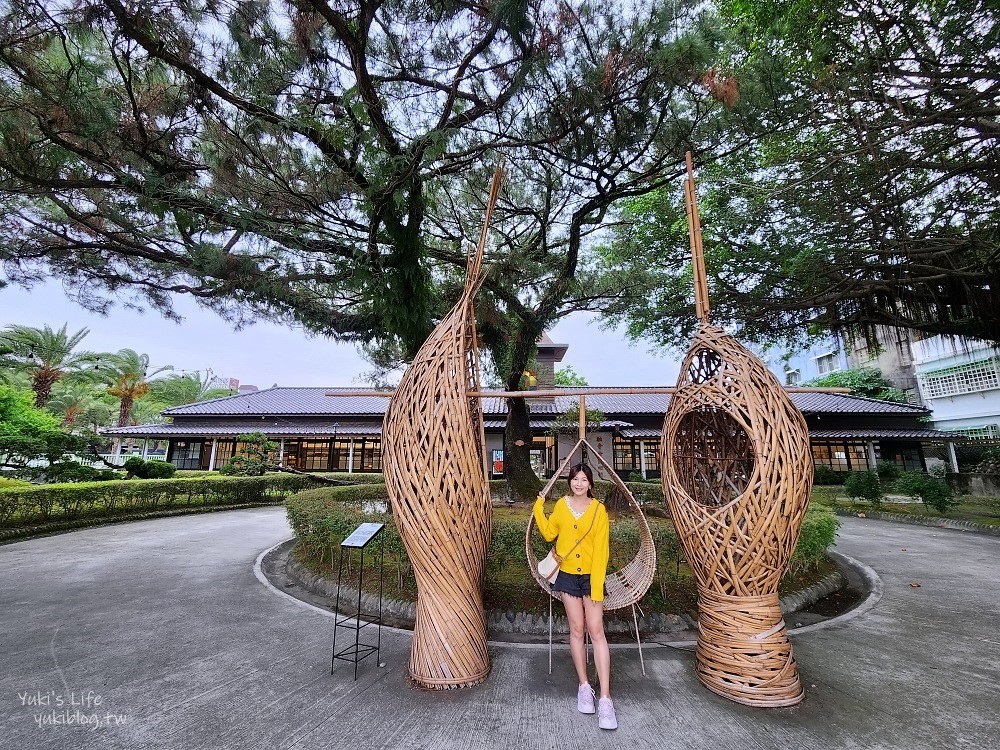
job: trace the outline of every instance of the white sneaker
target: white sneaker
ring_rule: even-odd
[[[587,714],[594,714],[596,711],[595,703],[596,693],[591,685],[588,683],[579,686],[578,693],[578,709],[580,713]]]
[[[611,698],[607,697],[601,697],[598,703],[598,708],[599,728],[607,730],[615,730],[618,726],[615,709]]]

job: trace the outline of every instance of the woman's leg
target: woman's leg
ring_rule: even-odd
[[[570,643],[572,659],[577,673],[580,686],[588,682],[585,649],[585,620],[583,599],[563,593],[562,599],[570,627]]]
[[[604,612],[603,602],[595,602],[590,597],[586,597],[582,600],[585,613],[586,624],[594,650],[594,656],[600,687],[600,697],[610,697],[610,652],[604,630],[603,616]]]

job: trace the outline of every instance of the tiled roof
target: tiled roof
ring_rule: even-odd
[[[840,393],[799,392],[789,394],[793,402],[806,415],[813,413],[854,413],[891,414],[911,416],[922,416],[931,413],[924,407]]]
[[[250,393],[237,395],[166,409],[163,414],[169,416],[188,416],[284,415],[383,415],[392,393],[387,393],[385,397],[375,396],[327,396],[332,392],[339,394],[348,393],[352,390],[370,392],[370,387],[366,389],[301,387],[276,387]]]
[[[489,429],[504,429],[506,425],[506,419],[484,419],[484,428]],[[547,430],[553,424],[553,420],[530,420],[529,423],[532,430]]]
[[[288,437],[309,435],[334,436],[348,436],[381,435],[381,423],[342,423],[322,421],[304,422],[294,422],[271,419],[252,424],[219,420],[206,421],[200,420],[186,420],[180,423],[142,425],[104,430],[101,434],[146,437],[186,437],[207,436],[230,437],[251,432],[260,432],[270,437]]]
[[[662,434],[661,430],[657,429],[641,428],[631,428],[629,429],[622,429],[620,433],[622,437],[633,439],[639,439],[654,438],[658,440],[661,438]]]
[[[205,416],[313,415],[322,416],[380,416],[384,414],[390,396],[350,395],[351,390],[371,392],[367,389],[299,387],[274,387],[251,393],[238,395],[167,409],[162,413],[172,417]],[[844,394],[807,392],[789,394],[796,406],[805,414],[822,413],[890,414],[912,416],[920,416],[929,413],[925,408]],[[664,414],[669,404],[670,394],[644,393],[640,387],[635,394],[591,395],[587,397],[587,406],[609,415],[628,414]],[[563,414],[578,402],[578,396],[556,396],[553,402],[529,401],[532,417]],[[483,408],[486,415],[501,417],[506,414],[506,400],[501,398],[483,398]]]
[[[926,441],[935,440],[962,441],[968,439],[963,435],[958,435],[952,432],[927,429],[838,429],[834,430],[810,430],[810,438],[815,439],[880,439],[921,440]]]

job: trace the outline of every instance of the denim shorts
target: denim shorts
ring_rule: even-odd
[[[567,573],[560,570],[555,582],[552,586],[553,591],[565,593],[578,598],[591,597],[591,578],[590,574],[577,574]]]

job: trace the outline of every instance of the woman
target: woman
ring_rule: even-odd
[[[614,706],[610,696],[610,653],[604,630],[603,615],[604,585],[609,555],[609,521],[606,509],[592,494],[593,480],[591,469],[583,464],[576,464],[569,471],[569,494],[557,500],[551,516],[546,517],[543,509],[544,497],[539,495],[532,510],[540,534],[548,541],[556,540],[556,554],[561,560],[558,576],[552,587],[561,597],[569,621],[571,653],[579,681],[577,710],[588,715],[597,712],[601,729],[617,729],[617,721]],[[600,687],[600,698],[595,708],[595,692],[588,680],[585,650],[585,629],[590,635]]]

